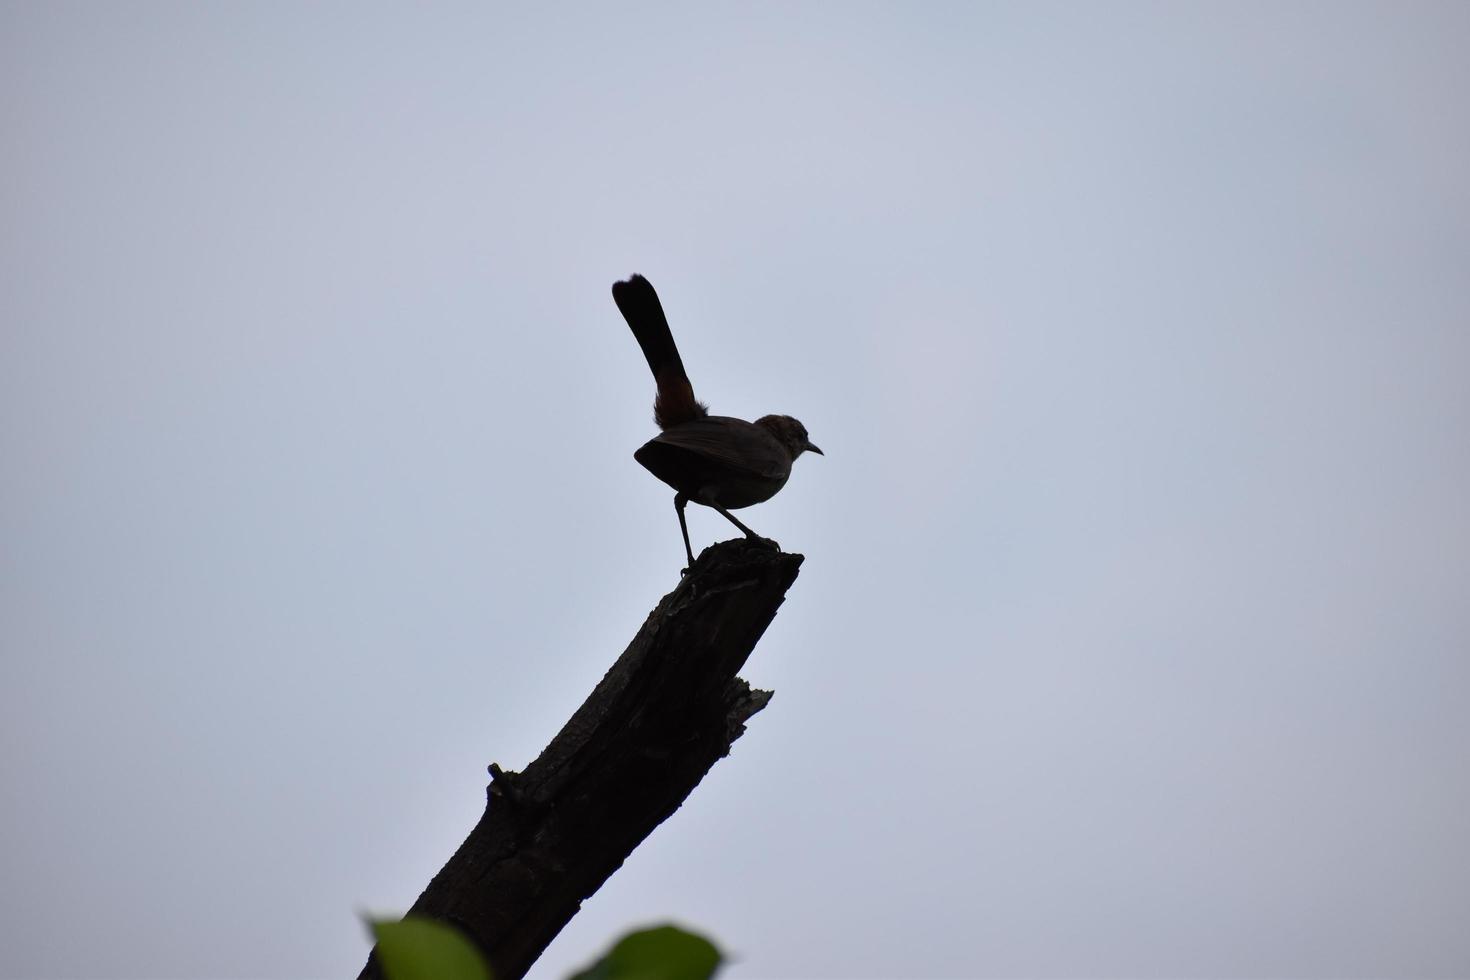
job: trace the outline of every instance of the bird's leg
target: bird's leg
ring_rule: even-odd
[[[736,518],[726,509],[717,505],[711,505],[722,515],[732,523],[749,538],[758,539],[761,537]]]
[[[681,492],[676,494],[675,505],[686,550],[686,554],[690,569],[694,565],[695,561],[690,544],[685,514],[685,509],[689,499],[687,495]]]

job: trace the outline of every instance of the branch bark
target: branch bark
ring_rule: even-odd
[[[458,926],[482,949],[498,980],[519,979],[580,907],[659,823],[670,816],[745,729],[745,722],[768,703],[772,693],[754,689],[736,675],[782,604],[804,558],[777,550],[770,541],[739,539],[707,547],[676,588],[659,602],[629,646],[542,754],[520,774],[491,765],[486,809],[473,831],[409,910]],[[381,978],[376,956],[371,955],[358,980]]]

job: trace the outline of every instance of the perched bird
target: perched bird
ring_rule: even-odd
[[[694,563],[684,510],[689,500],[714,508],[750,538],[760,537],[729,512],[770,499],[787,483],[794,460],[806,451],[822,454],[800,422],[787,415],[766,415],[753,422],[709,414],[706,405],[695,398],[656,291],[646,278],[637,275],[612,285],[613,299],[636,337],[657,383],[653,418],[662,431],[633,454],[636,460],[661,480],[676,490],[675,503],[688,561]]]

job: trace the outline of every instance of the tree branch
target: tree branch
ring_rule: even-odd
[[[520,774],[491,765],[486,810],[477,825],[409,911],[455,924],[481,947],[498,980],[519,979],[580,907],[659,823],[671,815],[744,730],[744,723],[767,704],[772,693],[753,689],[736,675],[773,618],[798,573],[803,556],[779,552],[771,542],[739,539],[707,547],[676,589],[663,598],[622,655],[541,755]],[[376,956],[370,956],[359,980],[378,980],[380,973]]]

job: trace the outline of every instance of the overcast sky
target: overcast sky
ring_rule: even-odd
[[[644,844],[549,949],[534,977],[557,980],[625,928],[671,917],[708,932],[738,958],[729,980],[946,977],[1422,977],[1470,974],[1470,7],[1462,3],[596,5],[3,2],[0,26],[0,974],[7,978],[319,978],[355,976],[368,947],[357,914],[405,910],[479,817],[489,761],[518,769],[535,757],[620,652],[683,565],[671,493],[631,459],[651,434],[652,378],[607,289],[636,270],[659,288],[698,394],[722,415],[796,415],[828,456],[803,458],[781,496],[740,516],[808,560],[744,676],[777,696],[688,803]],[[693,508],[696,549],[731,533],[718,514]]]

